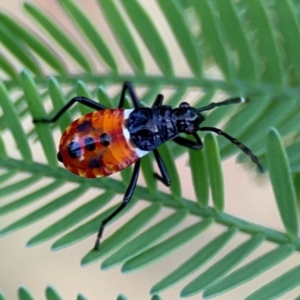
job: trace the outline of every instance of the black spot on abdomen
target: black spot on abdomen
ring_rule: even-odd
[[[58,161],[63,162],[63,160],[62,156],[60,152],[59,153],[58,151],[57,156]]]
[[[81,151],[79,143],[75,141],[68,143],[68,153],[70,156],[70,157],[75,159],[76,158],[80,157],[81,153]]]
[[[101,160],[97,159],[98,158],[95,158],[91,159],[89,163],[89,167],[93,169],[95,168],[99,168],[103,165],[102,164]]]
[[[92,126],[90,121],[86,121],[80,124],[78,124],[77,129],[79,131],[86,131],[91,130]]]
[[[100,135],[100,142],[103,146],[107,146],[109,145],[111,141],[110,140],[110,136],[106,133],[104,133]]]
[[[85,147],[88,151],[92,151],[95,150],[96,147],[94,139],[91,137],[87,137],[86,139],[85,137],[84,143]]]

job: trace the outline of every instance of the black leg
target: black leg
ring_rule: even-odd
[[[248,155],[251,159],[257,166],[260,172],[263,173],[263,168],[260,163],[258,157],[254,155],[250,149],[236,139],[219,129],[218,128],[210,127],[201,127],[203,128],[199,128],[199,130],[204,131],[211,131],[223,136],[229,140],[231,142],[239,147],[244,153]]]
[[[52,123],[58,120],[71,106],[77,102],[96,110],[101,110],[106,109],[106,107],[90,99],[83,97],[74,97],[53,117],[49,119],[34,119],[33,122],[36,123]]]
[[[138,160],[135,164],[131,180],[129,185],[127,189],[122,202],[120,206],[112,213],[107,218],[103,220],[99,229],[97,238],[95,243],[94,250],[98,250],[99,248],[100,239],[101,239],[104,229],[107,223],[113,219],[117,214],[123,210],[130,201],[137,183],[138,178],[140,169],[140,160]]]
[[[153,152],[161,174],[161,177],[159,174],[155,173],[154,172],[154,177],[159,180],[167,186],[170,186],[171,182],[168,172],[162,159],[157,149],[156,148]]]
[[[158,94],[155,101],[154,102],[152,106],[153,107],[157,106],[161,106],[163,102],[164,97],[162,96],[164,95]]]
[[[234,98],[226,100],[221,102],[215,103],[213,102],[208,105],[204,107],[200,108],[197,109],[198,112],[204,111],[212,109],[216,107],[225,105],[232,104],[244,103],[250,101],[247,98],[239,97],[235,98]]]
[[[131,97],[132,102],[134,106],[134,108],[140,108],[141,106],[137,96],[135,92],[131,83],[132,82],[125,81],[127,82],[124,82],[122,90],[119,104],[118,108],[120,108],[124,107],[125,95],[127,90],[128,90]]]
[[[198,150],[202,149],[203,145],[203,144],[199,136],[195,133],[193,133],[194,138],[195,136],[196,142],[192,141],[186,138],[179,136],[173,139],[174,142],[180,145],[191,149]]]

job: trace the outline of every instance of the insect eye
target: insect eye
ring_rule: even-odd
[[[186,108],[190,107],[189,103],[185,102],[180,103],[180,106],[178,107],[182,108]]]

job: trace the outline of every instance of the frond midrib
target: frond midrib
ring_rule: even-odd
[[[232,91],[241,90],[250,93],[257,93],[268,94],[269,98],[279,98],[288,95],[293,98],[298,97],[300,92],[300,88],[294,87],[287,87],[278,89],[274,85],[266,83],[261,83],[255,86],[254,86],[247,82],[239,80],[235,80],[231,82],[226,82],[221,80],[205,78],[199,79],[192,77],[185,77],[174,75],[174,77],[167,77],[159,75],[149,75],[145,74],[144,76],[139,75],[125,74],[116,75],[114,74],[82,74],[74,75],[69,74],[67,75],[60,75],[54,76],[61,85],[75,85],[79,80],[91,84],[103,84],[108,83],[121,84],[128,80],[142,85],[147,84],[158,84],[162,86],[174,86],[178,87],[183,86],[194,88],[208,89],[209,88],[218,89],[230,92]],[[16,88],[20,88],[20,82],[13,80],[4,80],[3,82],[7,89]],[[52,76],[46,76],[44,77],[36,77],[35,80],[36,85],[47,86],[51,77]]]
[[[211,217],[218,223],[227,227],[237,227],[239,231],[250,235],[257,234],[263,234],[266,240],[279,244],[284,244],[289,243],[294,245],[296,250],[300,251],[300,238],[297,238],[292,241],[287,234],[244,220],[222,212],[217,212],[213,207],[208,207],[200,208],[196,202],[190,199],[182,198],[180,202],[174,200],[171,195],[160,191],[158,194],[151,194],[146,187],[138,185],[135,191],[135,198],[140,197],[144,200],[155,203],[159,201],[161,203],[166,207],[175,209],[176,210],[184,209],[188,210],[189,214],[207,218]],[[63,179],[70,182],[80,184],[86,184],[91,187],[105,189],[114,189],[115,193],[123,194],[125,186],[121,181],[110,178],[106,178],[103,180],[95,180],[87,179],[74,175],[64,168],[58,167],[54,168],[44,164],[38,163],[29,164],[19,160],[13,159],[6,159],[0,158],[0,163],[2,167],[23,172],[27,172],[33,174],[42,173],[44,176]]]

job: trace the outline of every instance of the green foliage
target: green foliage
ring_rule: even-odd
[[[300,250],[300,240],[298,236],[297,194],[300,189],[299,89],[300,73],[300,26],[299,22],[300,6],[293,0],[276,1],[250,0],[199,1],[157,0],[157,8],[168,27],[167,31],[157,25],[155,12],[146,10],[142,1],[95,1],[105,18],[118,49],[111,45],[105,33],[89,15],[79,1],[61,0],[57,4],[79,36],[75,39],[60,21],[48,16],[47,12],[28,2],[22,5],[38,30],[34,32],[13,16],[0,13],[0,31],[1,41],[9,56],[0,52],[1,81],[0,86],[0,198],[10,199],[0,205],[0,215],[8,215],[48,196],[53,199],[0,229],[0,235],[4,236],[40,220],[72,203],[92,188],[98,191],[96,196],[85,196],[86,202],[29,239],[27,246],[33,246],[54,238],[52,250],[64,249],[96,233],[100,221],[116,208],[108,205],[116,193],[124,195],[131,173],[131,168],[121,171],[121,179],[105,178],[92,180],[75,176],[59,165],[56,158],[57,137],[76,115],[91,111],[79,105],[72,108],[55,124],[32,124],[31,120],[43,118],[57,111],[75,94],[99,100],[105,106],[114,107],[120,94],[114,95],[110,90],[128,80],[132,81],[137,89],[144,88],[142,103],[149,106],[161,90],[173,91],[172,95],[164,100],[166,104],[175,106],[186,99],[193,90],[198,98],[190,101],[195,107],[204,106],[220,93],[224,96],[247,96],[251,102],[239,107],[232,105],[210,111],[206,123],[213,127],[222,121],[222,129],[246,144],[259,157],[270,177],[275,199],[285,232],[281,232],[224,213],[225,202],[221,160],[238,152],[238,148],[223,138],[215,138],[210,134],[204,137],[204,151],[189,151],[189,161],[196,199],[186,199],[182,196],[184,189],[176,168],[176,159],[186,153],[186,149],[170,142],[158,148],[171,175],[172,183],[169,192],[162,192],[152,175],[154,171],[151,154],[142,159],[142,171],[147,187],[137,185],[131,205],[114,222],[141,200],[148,202],[148,206],[137,213],[124,225],[103,241],[100,252],[90,251],[80,260],[83,266],[104,258],[100,268],[107,269],[121,264],[122,272],[128,273],[150,265],[198,237],[213,224],[220,224],[225,232],[198,248],[196,253],[159,281],[151,289],[152,299],[161,299],[158,294],[184,279],[188,280],[180,294],[185,297],[203,292],[203,297],[212,297],[226,292],[262,274]],[[252,292],[247,299],[266,299],[278,297],[300,284],[299,265]],[[249,239],[192,279],[190,275],[208,262],[231,241],[237,232],[243,232]],[[274,243],[276,248],[240,266],[259,246],[266,241]],[[176,58],[171,43],[175,43],[189,74],[178,75]],[[181,223],[188,215],[198,218],[194,224],[177,232]],[[58,196],[52,192],[66,184],[73,184],[73,190]],[[19,290],[19,299],[34,299],[29,291],[22,286]],[[46,289],[46,299],[62,299],[52,287]],[[173,211],[168,217],[160,215],[164,207]],[[241,152],[239,162],[249,161],[249,157]],[[33,187],[31,192],[15,197],[29,186]],[[13,139],[14,150],[6,141],[7,134]],[[125,60],[131,72],[126,73],[121,67]],[[40,148],[43,157],[38,161],[36,148]],[[209,71],[213,68],[219,77],[212,77]],[[209,193],[214,203],[208,207]],[[158,69],[157,73],[151,71],[152,64]],[[70,71],[68,61],[76,69]],[[76,299],[86,299],[80,293]],[[121,293],[117,299],[127,299]],[[42,183],[46,177],[51,183]],[[161,221],[154,220],[159,214]],[[151,57],[149,62],[145,49]],[[97,216],[89,217],[99,210]],[[1,291],[0,298],[5,299]]]
[[[45,290],[45,299],[48,300],[61,300],[63,299],[55,289],[51,286],[47,286],[47,287]],[[18,299],[21,300],[33,300],[37,299],[32,295],[28,289],[23,286],[20,286],[18,290]],[[79,300],[89,300],[84,295],[80,294],[78,294],[76,299]],[[121,294],[118,296],[117,296],[116,300],[127,300],[129,299],[125,296]],[[0,298],[1,300],[5,300],[6,299],[0,290]]]

